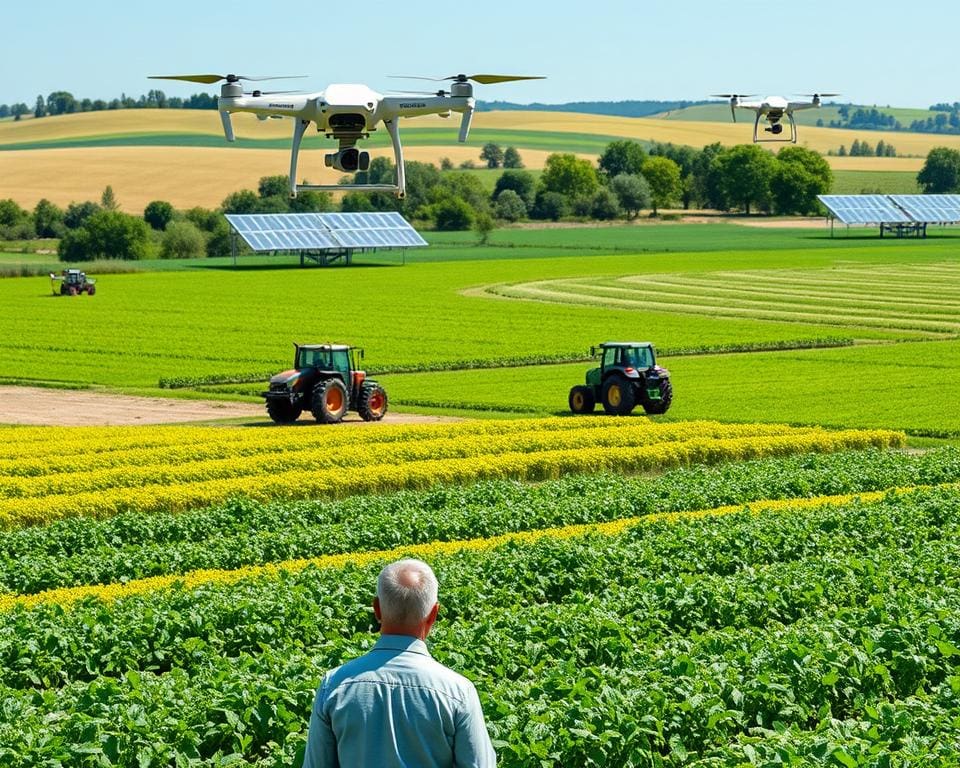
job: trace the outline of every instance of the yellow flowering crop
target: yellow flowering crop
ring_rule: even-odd
[[[821,452],[902,445],[903,434],[879,430],[826,431],[820,428],[792,428],[780,425],[731,425],[708,422],[654,424],[644,420],[595,418],[500,421],[491,429],[486,421],[413,428],[319,430],[245,430],[195,427],[160,429],[160,437],[182,441],[170,445],[165,462],[154,456],[152,464],[133,443],[151,440],[151,429],[133,436],[97,428],[64,431],[63,456],[47,455],[51,471],[32,476],[0,474],[0,527],[11,528],[78,516],[107,517],[126,511],[142,512],[177,511],[218,503],[236,494],[262,501],[325,498],[496,478],[544,480],[571,473],[604,471],[641,472],[688,464],[759,458],[809,451]],[[215,447],[221,458],[203,460],[188,451],[223,438]],[[112,437],[129,445],[125,451],[104,449],[104,442]],[[104,454],[123,462],[106,468],[97,465]],[[308,431],[322,438],[300,439]],[[82,436],[87,435],[91,444],[84,446]]]

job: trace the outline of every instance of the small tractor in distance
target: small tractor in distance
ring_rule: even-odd
[[[95,292],[95,280],[86,276],[85,272],[78,269],[64,269],[61,276],[50,273],[52,289],[54,294],[67,295],[75,296],[81,293],[86,293],[92,296]],[[55,283],[59,282],[59,290]]]
[[[605,412],[612,415],[626,415],[631,413],[637,404],[641,405],[647,414],[664,414],[671,405],[673,393],[669,370],[657,365],[654,345],[648,342],[605,342],[599,345],[601,365],[586,372],[586,384],[571,388],[568,401],[571,411],[578,414],[593,412],[598,401],[602,404]],[[597,356],[597,347],[591,347],[591,356]]]
[[[340,423],[348,410],[357,411],[364,421],[379,421],[387,412],[387,395],[381,384],[367,378],[365,372],[358,368],[364,353],[362,349],[341,344],[295,345],[294,368],[271,377],[268,391],[261,393],[266,400],[266,408],[271,419],[278,424],[294,423],[305,409],[310,411],[318,423]]]

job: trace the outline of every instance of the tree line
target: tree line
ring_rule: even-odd
[[[402,200],[389,193],[347,191],[337,200],[327,192],[306,191],[290,199],[286,176],[262,177],[256,190],[239,190],[228,195],[216,210],[197,207],[178,212],[168,201],[152,201],[140,217],[122,213],[109,186],[98,201],[75,202],[63,209],[44,198],[29,212],[11,200],[0,201],[0,239],[60,238],[58,253],[64,262],[99,258],[188,258],[230,255],[230,230],[222,214],[345,211],[397,211],[420,226],[440,230],[476,229],[485,236],[495,225],[531,219],[555,221],[565,218],[604,220],[634,219],[647,209],[655,216],[663,209],[677,206],[792,214],[818,212],[817,195],[829,191],[833,175],[823,157],[802,147],[786,147],[777,156],[753,144],[726,148],[716,143],[700,150],[671,144],[654,144],[647,150],[638,141],[622,140],[609,143],[595,163],[568,153],[550,154],[539,177],[523,168],[519,155],[488,144],[481,152],[488,166],[516,165],[503,170],[490,193],[478,174],[465,170],[442,170],[433,164],[411,161],[406,164],[406,197]],[[388,157],[374,157],[368,171],[341,179],[344,184],[395,183],[395,167]]]
[[[219,207],[176,210],[171,203],[159,200],[149,203],[140,216],[122,213],[111,186],[105,189],[99,201],[72,202],[64,209],[43,198],[30,212],[11,200],[0,200],[0,239],[59,238],[59,259],[68,262],[96,259],[195,258],[231,255],[231,232],[223,214],[396,210],[422,227],[449,230],[476,229],[484,238],[495,225],[528,219],[553,220],[570,217],[605,220],[635,218],[644,210],[657,211],[675,205],[732,211],[810,214],[820,212],[815,195],[828,193],[832,176],[826,159],[802,147],[785,147],[777,156],[754,144],[726,148],[714,143],[701,149],[660,143],[646,149],[637,142],[622,140],[609,143],[595,164],[567,152],[550,155],[539,178],[523,168],[504,169],[490,194],[477,174],[461,170],[443,171],[430,163],[407,163],[407,196],[401,201],[391,194],[348,191],[337,202],[329,192],[305,191],[290,199],[286,175],[261,177],[256,190],[239,190],[228,195]],[[960,150],[941,147],[931,150],[917,178],[924,193],[960,193]],[[374,158],[368,173],[341,180],[350,183],[393,183],[395,168],[387,157]]]
[[[162,90],[154,89],[136,98],[123,94],[119,97],[108,100],[84,98],[77,98],[67,91],[55,91],[46,96],[38,95],[32,109],[26,103],[0,104],[0,118],[12,117],[17,120],[26,115],[32,115],[36,118],[82,112],[148,108],[153,109],[217,109],[217,96],[198,92],[186,98],[166,96]]]

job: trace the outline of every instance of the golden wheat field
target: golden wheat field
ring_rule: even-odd
[[[43,197],[61,205],[80,200],[97,200],[107,184],[112,186],[124,211],[139,212],[150,200],[165,199],[180,207],[219,205],[229,192],[254,187],[262,176],[288,173],[288,149],[243,149],[225,144],[221,147],[91,147],[0,151],[0,199],[11,198],[30,208]],[[480,112],[474,119],[474,129],[587,134],[669,142],[699,147],[716,141],[729,146],[749,141],[753,126],[743,123],[716,123],[542,112]],[[118,110],[0,123],[0,146],[33,142],[164,133],[219,136],[221,128],[215,113],[205,110]],[[904,158],[830,157],[831,165],[837,170],[880,171],[918,171],[929,148],[944,145],[960,148],[960,138],[888,132],[864,132],[804,126],[800,134],[803,145],[824,153],[852,143],[855,138],[892,143]],[[444,145],[404,147],[406,159],[437,163],[445,156],[457,164],[469,159],[479,163],[479,148],[452,143]],[[233,115],[238,137],[278,140],[291,134],[291,123],[285,120],[259,121],[251,115]],[[335,183],[340,174],[323,167],[322,150],[304,150],[297,175],[314,183]],[[526,167],[541,169],[550,152],[519,147]],[[455,127],[455,120],[431,116],[408,121],[407,127]],[[393,156],[388,148],[374,148],[371,154]]]
[[[289,173],[289,150],[242,149],[225,147],[120,147],[32,150],[0,152],[0,199],[12,198],[23,206],[32,208],[43,197],[63,207],[73,201],[98,200],[107,185],[111,184],[121,209],[131,213],[139,213],[153,200],[167,200],[179,208],[218,206],[228,194],[241,189],[256,189],[260,177]],[[441,157],[448,157],[456,164],[469,159],[479,163],[478,148],[454,144],[440,147],[404,147],[404,158],[438,164]],[[302,150],[297,175],[314,183],[336,183],[342,174],[323,167],[323,150]],[[542,168],[549,151],[521,150],[527,168]],[[394,156],[389,148],[370,149],[371,156]]]

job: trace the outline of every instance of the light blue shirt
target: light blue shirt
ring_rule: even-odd
[[[368,653],[326,673],[316,694],[310,721],[303,768],[494,768],[496,760],[476,690],[471,682],[433,659],[423,641],[407,635],[383,635]]]

